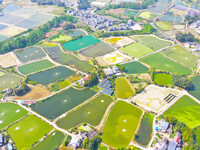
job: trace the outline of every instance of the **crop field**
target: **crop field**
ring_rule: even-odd
[[[181,122],[185,123],[189,128],[193,128],[199,125],[200,125],[200,105],[191,98],[188,96],[186,95],[182,97],[173,105],[163,114],[165,115],[169,115],[173,116],[179,120]]]
[[[96,59],[101,66],[106,66],[114,64],[116,64],[124,62],[129,61],[131,58],[125,55],[118,51],[117,51],[110,53],[100,57],[97,57]]]
[[[137,134],[137,138],[134,140],[138,143],[144,146],[147,146],[151,139],[153,128],[153,120],[154,116],[152,114],[148,113],[146,113],[143,118],[141,122],[141,124],[139,130]]]
[[[113,108],[108,118],[104,128],[102,137],[103,143],[104,143],[116,148],[123,147],[127,147],[133,136],[138,126],[142,113],[143,113],[142,110],[126,102],[122,101],[118,101]]]
[[[87,48],[80,51],[78,52],[81,54],[87,57],[92,57],[92,58],[96,57],[101,56],[114,51],[114,49],[110,46],[104,43],[104,42],[100,42],[92,46]]]
[[[150,68],[148,68],[139,62],[135,61],[134,62],[126,63],[128,64],[123,64],[123,65],[125,68],[125,73],[128,74],[136,74],[147,73],[149,69]]]
[[[0,129],[1,129],[16,121],[26,115],[28,112],[16,104],[10,103],[0,103]]]
[[[200,76],[196,76],[191,78],[192,83],[192,87],[189,91],[190,94],[195,97],[199,100],[200,100],[200,91],[199,93],[200,89]]]
[[[141,15],[140,13],[138,17],[148,20],[151,18],[156,18],[157,16],[157,15],[150,12],[145,11],[141,13]]]
[[[154,4],[148,9],[150,12],[159,13],[163,12],[169,5],[168,5],[165,3],[158,2]]]
[[[171,11],[170,12],[174,13],[175,15],[184,16],[186,13],[186,11],[181,10],[173,8],[169,10]]]
[[[5,68],[17,65],[19,64],[15,58],[13,53],[11,52],[9,53],[5,53],[7,54],[0,55],[0,65],[4,68]]]
[[[88,61],[84,61],[79,59],[75,56],[71,54],[66,54],[62,52],[59,46],[53,46],[51,47],[46,47],[45,49],[48,53],[49,54],[53,53],[57,55],[57,58],[53,59],[57,62],[64,65],[68,65],[76,68],[79,70],[84,71],[82,72],[87,72],[92,71],[93,67]]]
[[[2,30],[8,27],[7,25],[1,24],[0,25],[0,30]]]
[[[157,2],[166,3],[168,4],[172,1],[170,0],[158,0]]]
[[[17,10],[11,13],[11,14],[25,18],[29,18],[35,14],[37,12],[31,9],[23,8],[21,8]]]
[[[1,71],[0,72],[0,77],[5,75],[5,73]]]
[[[171,22],[157,21],[156,24],[157,27],[162,30],[165,31],[173,30],[173,26]]]
[[[77,51],[90,46],[96,44],[100,42],[101,41],[95,38],[91,35],[89,35],[84,37],[83,37],[76,40],[74,40],[64,43],[64,47],[66,50],[73,51]]]
[[[46,56],[46,55],[43,51],[43,50],[38,47],[34,46],[30,46],[32,47],[27,47],[27,48],[15,51],[14,52],[21,62],[28,62],[33,60],[40,59]]]
[[[45,141],[40,142],[40,143],[31,149],[32,150],[53,150],[59,147],[60,147],[60,146],[64,141],[65,136],[64,133],[63,133],[59,131],[54,131],[54,132],[49,135],[48,135],[46,139],[43,140]]]
[[[73,37],[81,36],[85,36],[88,34],[84,31],[79,29],[75,29],[77,30],[69,31],[67,34],[68,36]]]
[[[1,76],[0,79],[0,89],[3,89],[12,88],[18,85],[23,79],[23,78],[17,75],[13,74],[6,74],[8,75]]]
[[[164,21],[170,22],[177,23],[181,24],[183,22],[184,18],[182,16],[178,15],[176,15],[172,12],[168,12],[162,16],[159,20]]]
[[[93,126],[97,126],[101,121],[106,110],[109,105],[113,100],[110,96],[107,96],[102,94],[90,102],[86,104],[80,108],[70,113],[66,116],[60,120],[57,121],[57,125],[62,128],[67,129],[69,129],[78,125],[84,122],[86,122]]]
[[[8,37],[11,37],[19,34],[27,30],[20,28],[11,26],[9,27],[8,27],[2,30],[0,30],[0,34],[4,35]]]
[[[0,35],[0,42],[3,41],[7,40],[8,38],[9,40],[9,37],[2,35]]]
[[[54,17],[55,16],[50,14],[44,13],[36,13],[38,14],[34,15],[29,19],[32,19],[40,21],[44,23],[45,23],[53,19]]]
[[[182,1],[178,0],[175,0],[175,3],[173,4],[185,7],[188,7],[188,5]]]
[[[17,149],[30,149],[32,145],[36,142],[46,134],[50,132],[52,128],[49,124],[40,119],[33,115],[31,115],[14,125],[9,128],[8,131],[9,134],[16,145]]]
[[[3,10],[8,13],[11,12],[15,11],[21,8],[19,7],[21,6],[16,5],[11,3],[12,4],[8,4]]]
[[[40,21],[31,19],[26,19],[16,24],[17,27],[19,27],[27,29],[34,28],[42,24]]]
[[[119,41],[124,39],[121,37],[112,37],[114,38],[109,38],[105,40],[107,42],[111,44],[115,44]]]
[[[193,69],[196,65],[198,60],[198,57],[187,50],[179,45],[174,45],[176,46],[171,47],[168,49],[162,52],[162,53],[175,60],[179,62],[184,64],[184,65],[188,66]]]
[[[90,98],[96,94],[96,92],[89,89],[79,90],[71,88],[67,89],[69,90],[65,90],[65,91],[55,95],[41,102],[36,104],[31,107],[32,109],[33,110],[49,119],[54,119],[66,112],[74,108],[85,101]],[[55,106],[56,104],[56,108]]]
[[[73,75],[71,74],[75,74],[75,71],[69,69],[65,67],[64,67],[61,66],[57,67],[47,70],[28,76],[28,79],[32,81],[36,81],[38,83],[45,85],[47,85],[53,82],[54,82],[65,79],[67,77]]]
[[[149,47],[154,50],[158,50],[166,47],[172,45],[172,42],[170,41],[160,39],[154,36],[150,36],[152,35],[148,36],[133,36],[133,40],[134,39],[146,46]]]
[[[125,10],[124,15],[132,17],[135,17],[139,12],[140,11],[127,10]]]
[[[58,82],[58,85],[59,89],[62,89],[70,85],[71,83],[67,80],[63,80],[65,81]]]
[[[126,78],[120,77],[119,77],[115,80],[116,88],[117,97],[122,99],[126,99],[135,94],[134,93],[134,92],[131,86],[128,82]]]
[[[185,75],[191,74],[192,71],[188,68],[187,68],[184,66],[169,59],[165,57],[161,54],[160,53],[156,53],[140,59],[140,61],[141,61],[151,66],[152,67],[156,67],[154,68],[158,69],[162,71],[165,71],[173,73],[179,73],[177,74],[182,75],[187,74]]]
[[[145,88],[145,92],[143,92],[139,94],[138,94],[130,100],[135,101],[155,111],[158,111],[168,103],[163,99],[166,98],[169,94],[173,94],[177,96],[179,93],[179,92],[175,90],[170,88],[166,88],[153,85],[150,85]]]
[[[154,82],[158,85],[167,86],[172,87],[173,85],[172,79],[172,75],[164,73],[156,73],[154,76]]]
[[[130,44],[134,42],[133,40],[128,37],[110,37],[112,38],[108,38],[104,41],[111,44],[116,44],[122,47]]]
[[[195,132],[195,138],[198,145],[200,146],[200,128],[198,129],[196,129]]]
[[[139,43],[136,42],[132,44],[120,49],[122,51],[126,53],[131,56],[138,58],[147,54],[155,52],[153,50],[148,47],[145,46]]]
[[[71,40],[71,37],[67,36],[63,34],[60,34],[59,36],[51,40],[54,42],[59,42]]]
[[[0,17],[0,22],[7,24],[16,24],[24,19],[24,18],[12,15],[8,14],[4,14],[4,15]]]
[[[55,66],[54,64],[47,59],[45,59],[43,60],[31,63],[21,66],[18,67],[19,72],[25,75],[27,75],[34,72],[38,72],[38,71],[42,70]]]

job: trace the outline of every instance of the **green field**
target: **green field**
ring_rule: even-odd
[[[136,74],[147,73],[149,69],[150,68],[148,68],[139,62],[135,61],[125,64],[122,65],[125,67],[125,73],[130,74]]]
[[[84,122],[86,122],[93,126],[97,126],[100,122],[107,108],[112,101],[113,101],[111,97],[107,96],[102,94],[90,102],[78,109],[72,112],[65,117],[60,120],[58,120],[57,125],[62,128],[67,129],[69,129],[78,125]]]
[[[157,27],[162,30],[165,31],[173,30],[173,26],[171,22],[157,21],[156,24]]]
[[[31,148],[31,146],[46,134],[50,132],[52,128],[49,124],[38,118],[33,115],[31,115],[14,125],[9,128],[8,131],[9,134],[16,145],[17,149],[21,150],[22,149],[27,149]]]
[[[58,131],[54,131],[54,132],[47,136],[47,138],[43,141],[31,149],[32,150],[54,150],[59,147],[61,147],[59,146],[63,143],[65,136],[62,132]]]
[[[139,43],[136,42],[132,44],[120,49],[122,51],[128,54],[129,55],[137,58],[153,52],[154,52],[153,50],[148,47],[145,46]]]
[[[4,89],[16,87],[23,79],[23,78],[17,75],[13,74],[7,74],[5,75],[0,77],[0,89]]]
[[[57,42],[61,42],[71,40],[72,38],[68,36],[61,34],[57,36],[55,37],[57,38],[54,38],[50,41]]]
[[[89,35],[84,37],[83,37],[76,40],[74,40],[64,43],[64,47],[66,50],[73,51],[77,51],[90,46],[92,45],[100,42],[101,41],[95,38],[91,35]]]
[[[59,89],[62,89],[70,85],[71,83],[67,80],[63,80],[65,81],[58,82],[58,85]]]
[[[137,17],[148,20],[151,18],[153,18],[157,17],[157,15],[149,12],[143,11],[145,12],[143,12]]]
[[[117,97],[122,99],[126,99],[135,94],[134,93],[134,92],[131,86],[128,82],[126,78],[123,77],[119,77],[115,80],[116,88]]]
[[[143,118],[141,122],[141,124],[139,130],[137,134],[137,136],[135,140],[136,142],[144,146],[147,146],[150,141],[152,137],[153,127],[153,120],[154,116],[151,114],[150,113],[146,113]]]
[[[96,57],[101,56],[114,51],[114,47],[113,49],[112,47],[108,45],[103,42],[100,42],[88,48],[84,49],[78,52],[81,54],[87,57],[92,57],[92,58]]]
[[[18,67],[19,72],[25,75],[31,74],[31,73],[40,71],[41,70],[42,70],[55,66],[54,64],[47,59],[46,59],[44,60],[43,60],[31,63],[21,66]]]
[[[131,140],[138,126],[142,113],[143,113],[142,110],[126,102],[122,101],[118,101],[113,108],[108,118],[104,128],[102,137],[103,143],[104,143],[111,146],[116,148],[123,147],[127,147]]]
[[[5,75],[5,73],[1,71],[0,72],[0,77]]]
[[[1,129],[16,121],[26,115],[28,112],[19,106],[15,104],[11,103],[0,103],[0,129]]]
[[[132,17],[135,17],[139,12],[140,11],[127,10],[126,9],[124,15]]]
[[[193,69],[196,65],[198,60],[198,57],[187,50],[181,46],[180,45],[176,45],[172,47],[171,47],[168,49],[162,52],[162,53],[175,60],[179,62],[184,64],[184,65],[188,66]]]
[[[60,66],[47,70],[28,76],[28,80],[35,81],[38,83],[45,85],[47,85],[53,82],[54,82],[65,79],[67,77],[73,75],[71,74],[75,74],[75,71],[74,71],[62,66]]]
[[[54,119],[61,115],[77,106],[90,98],[96,94],[96,92],[89,89],[79,90],[73,88],[69,88],[69,89],[55,95],[46,99],[41,102],[31,106],[32,110],[33,110],[49,119]]]
[[[200,146],[200,128],[199,128],[195,130],[195,139],[198,145]]]
[[[148,47],[149,47],[154,50],[158,50],[166,47],[172,45],[172,42],[164,40],[158,39],[157,37],[149,35],[150,36],[133,36],[133,40],[134,39],[139,42]]]
[[[153,79],[155,83],[155,84],[159,85],[172,87],[173,85],[172,79],[172,75],[164,73],[157,73],[154,75],[154,79]]]
[[[191,78],[192,83],[192,87],[189,91],[190,94],[199,100],[200,100],[200,76],[196,76]]]
[[[199,125],[200,125],[200,105],[191,98],[188,96],[186,95],[182,97],[173,105],[164,113],[164,115],[168,115],[168,114],[175,117],[176,118],[181,122],[185,123],[188,127],[193,128]]]
[[[62,52],[59,46],[47,47],[46,45],[45,50],[46,50],[48,54],[53,53],[55,53],[58,57],[55,59],[54,60],[59,63],[64,65],[68,65],[76,68],[81,71],[86,72],[92,71],[93,67],[88,61],[84,61],[79,59],[75,56],[71,54],[66,54]],[[44,44],[43,46],[45,46]]]
[[[191,74],[192,71],[188,68],[167,58],[162,55],[163,54],[157,53],[155,54],[153,54],[140,59],[140,61],[141,61],[151,66],[152,67],[156,67],[154,68],[158,69],[162,71],[165,71],[173,73],[178,73],[180,75],[184,75],[184,74],[188,75]]]

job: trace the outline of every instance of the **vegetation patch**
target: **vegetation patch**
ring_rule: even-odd
[[[16,124],[12,126],[8,129],[8,132],[11,137],[16,145],[17,149],[30,149],[32,145],[36,142],[46,134],[50,132],[52,128],[49,124],[38,118],[33,115],[31,115]]]
[[[165,115],[169,115],[173,116],[178,119],[178,121],[185,123],[189,128],[193,128],[199,125],[200,125],[200,104],[199,104],[193,100],[193,99],[186,95],[185,95],[182,97],[172,106],[163,114]]]
[[[143,19],[149,20],[150,18],[154,19],[153,18],[157,17],[157,15],[146,11],[142,12],[138,17],[139,17]]]
[[[126,78],[122,77],[118,77],[115,81],[116,87],[116,91],[118,99],[119,98],[126,99],[135,94],[131,86],[128,82]]]
[[[199,128],[195,130],[195,139],[198,145],[200,146],[200,128]]]
[[[156,24],[157,27],[162,30],[165,31],[173,30],[173,26],[171,22],[157,21]]]
[[[142,113],[143,113],[142,110],[126,102],[122,101],[118,101],[113,108],[108,118],[104,128],[102,137],[103,143],[104,143],[116,148],[123,147],[127,147],[131,140],[138,126]]]
[[[71,37],[85,36],[88,34],[82,30],[78,29],[75,30],[71,31],[70,31],[66,34]]]
[[[61,89],[62,89],[70,85],[71,83],[67,80],[62,81],[57,83],[60,90]]]
[[[200,89],[200,76],[196,76],[191,78],[192,84],[192,86],[189,91],[190,94],[195,97],[199,100],[200,100],[200,91],[199,93]]]
[[[148,68],[139,62],[135,61],[125,64],[122,65],[125,67],[125,73],[130,74],[136,74],[147,73],[149,69],[150,68]]]
[[[15,58],[13,53],[12,55],[12,51],[11,53],[7,53],[2,55],[0,55],[0,65],[4,68],[5,68],[17,65],[19,64]]]
[[[54,42],[61,42],[71,40],[71,37],[67,36],[63,34],[59,34],[59,35],[55,37],[52,39],[50,39]]]
[[[69,129],[78,125],[84,122],[86,122],[90,124],[90,125],[97,126],[100,122],[107,108],[112,101],[113,101],[111,97],[102,94],[90,102],[86,104],[80,108],[70,113],[65,117],[58,121],[57,120],[57,125],[62,128],[67,129]]]
[[[23,79],[23,78],[15,74],[7,74],[5,75],[0,77],[0,89],[4,89],[16,87]]]
[[[155,84],[163,86],[167,86],[172,87],[173,86],[172,75],[171,74],[163,73],[156,73],[153,78],[153,79],[155,83]]]

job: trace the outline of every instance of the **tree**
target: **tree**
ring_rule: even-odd
[[[88,150],[97,150],[99,146],[102,141],[102,140],[99,136],[95,136],[89,140],[88,145]]]
[[[72,23],[68,23],[64,25],[63,28],[65,30],[75,29],[76,28]]]
[[[84,9],[88,9],[86,8],[90,7],[90,2],[89,4],[88,0],[78,0],[78,8],[79,10]]]
[[[21,84],[15,91],[15,94],[19,96],[21,96],[27,93],[30,89],[26,84],[27,83],[25,83]]]
[[[181,42],[183,43],[186,42],[193,42],[195,38],[193,34],[189,33],[187,34],[186,32],[186,34],[179,32],[176,34],[176,39]]]
[[[98,78],[96,73],[92,73],[91,75],[90,73],[90,76],[88,80],[85,84],[86,87],[91,87],[98,84]]]
[[[165,115],[164,117],[165,121],[169,122],[171,124],[175,125],[177,123],[177,119],[174,117],[169,115]]]
[[[172,80],[174,84],[174,85],[187,90],[191,89],[192,85],[192,84],[191,80],[187,79],[189,78],[181,77],[177,74],[173,74],[172,76]]]

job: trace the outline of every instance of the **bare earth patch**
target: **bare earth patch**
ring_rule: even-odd
[[[0,31],[0,34],[11,37],[12,36],[18,35],[19,34],[27,30],[22,28],[11,26],[9,27],[4,29]]]
[[[0,55],[0,65],[4,68],[6,68],[12,66],[18,65],[20,62],[18,62],[18,61],[15,57],[14,53],[12,52],[2,55]]]

